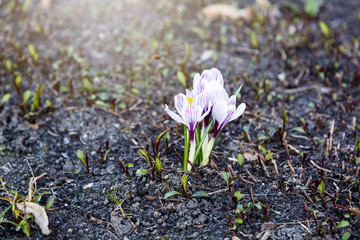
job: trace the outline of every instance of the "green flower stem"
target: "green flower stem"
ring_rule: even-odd
[[[196,143],[195,141],[191,141],[190,144],[189,159],[190,162],[193,163],[195,162],[193,161],[197,158],[194,158],[195,155]],[[192,167],[191,164],[187,163],[187,170],[191,171]]]
[[[185,124],[184,126],[184,143],[185,141],[184,146],[184,168],[185,172],[187,169],[188,162],[187,164],[187,162],[189,150],[189,133],[187,128]]]
[[[210,129],[214,123],[214,120],[212,119],[207,128],[203,136],[202,137],[197,149],[196,150],[195,154],[194,159],[197,159],[198,156],[201,151],[202,147],[202,146],[204,143],[207,135],[210,130]]]
[[[199,124],[196,130],[195,141],[196,139],[196,145],[198,145],[200,149],[201,150],[202,148],[203,147],[199,145],[201,138],[200,127]],[[202,150],[201,152],[200,150],[199,159],[199,163],[201,163],[203,159],[203,157]]]

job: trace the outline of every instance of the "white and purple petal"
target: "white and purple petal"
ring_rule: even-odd
[[[229,121],[229,122],[234,120],[241,116],[244,112],[246,107],[246,104],[245,103],[241,103],[237,108],[236,110]]]
[[[210,70],[214,77],[215,81],[219,82],[223,87],[224,83],[223,77],[220,71],[216,68],[214,68],[210,69]]]
[[[165,105],[165,110],[171,118],[175,119],[174,120],[183,124],[186,124],[182,117],[177,114],[169,109],[167,105]]]

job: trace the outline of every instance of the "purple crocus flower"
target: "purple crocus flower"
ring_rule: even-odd
[[[203,110],[205,106],[206,100],[206,94],[199,94],[193,98],[190,91],[187,91],[187,96],[183,94],[179,94],[175,96],[175,108],[179,114],[175,113],[176,112],[171,111],[167,105],[165,105],[165,109],[168,114],[176,121],[185,124],[189,132],[189,140],[190,144],[189,157],[189,161],[193,163],[194,161],[196,144],[195,141],[195,131],[199,123],[203,120],[205,116],[209,114],[209,110],[205,112]],[[191,171],[191,166],[189,163],[187,169]]]
[[[212,108],[212,116],[214,120],[214,132],[212,137],[210,141],[208,142],[203,150],[203,154],[204,158],[200,166],[204,166],[208,164],[209,158],[215,142],[216,137],[220,131],[227,123],[236,119],[241,116],[245,110],[247,104],[243,103],[236,108],[236,98],[233,94],[228,100],[220,100],[216,101]]]

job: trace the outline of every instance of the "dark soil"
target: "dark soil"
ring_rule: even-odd
[[[144,1],[99,1],[33,0],[24,10],[24,0],[0,1],[0,99],[7,93],[11,94],[10,100],[0,104],[0,146],[1,174],[8,190],[17,190],[21,196],[28,195],[29,178],[47,174],[36,182],[36,195],[47,191],[40,203],[44,205],[50,198],[55,198],[54,206],[48,211],[50,235],[45,237],[33,220],[29,218],[31,239],[237,239],[339,239],[348,231],[353,239],[360,239],[359,212],[349,211],[350,207],[360,209],[360,179],[358,166],[360,130],[360,69],[359,65],[360,7],[358,0],[336,1],[324,1],[318,15],[311,17],[305,12],[303,1],[272,1],[277,13],[259,13],[251,22],[218,20],[212,22],[205,20],[199,11],[214,1]],[[177,71],[182,71],[188,78],[187,86],[192,86],[192,74],[215,66],[223,73],[227,90],[232,93],[242,83],[241,101],[248,105],[243,117],[229,124],[223,131],[211,157],[211,164],[199,170],[199,174],[189,173],[188,191],[191,195],[197,191],[206,191],[210,196],[193,200],[175,196],[165,199],[165,193],[174,190],[181,191],[183,140],[182,127],[167,116],[163,108],[166,103],[173,109],[173,96],[185,90],[177,78]],[[148,162],[136,152],[140,149],[151,149],[151,140],[166,129],[171,136],[168,144],[162,140],[160,155],[164,174],[169,179],[160,181],[137,175],[138,168],[149,169]],[[0,239],[26,239],[25,234],[9,224],[1,222]],[[235,211],[232,198],[237,189],[245,196],[238,202],[246,208],[253,207],[244,214]],[[31,112],[32,99],[39,86],[45,83],[38,108]],[[76,155],[78,149],[84,150],[89,160],[89,174]],[[234,184],[229,189],[222,176],[223,170],[234,174]],[[263,161],[259,144],[274,153],[271,160]],[[127,176],[116,160],[134,164]],[[253,1],[224,1],[244,8]],[[246,157],[242,171],[236,160],[239,152]],[[39,56],[35,61],[28,49],[29,44],[33,44]],[[237,218],[245,220],[232,231],[230,222]],[[322,20],[331,31],[327,35],[318,27]],[[23,93],[30,89],[31,99],[23,105]],[[116,204],[108,195],[107,191],[113,195],[115,190],[121,205]],[[258,48],[250,38],[251,31],[257,35]],[[6,201],[0,200],[1,212],[10,204]],[[321,196],[319,189],[320,182],[325,183],[325,192]],[[3,218],[16,221],[9,210]],[[336,229],[337,224],[347,220],[348,226]],[[287,115],[287,126],[283,126],[283,108]],[[111,150],[104,160],[106,141]],[[15,80],[20,74],[23,79],[17,88]],[[7,197],[6,191],[2,188],[1,197]],[[52,107],[47,106],[46,99],[52,103]],[[11,70],[7,64],[10,60],[12,64]]]

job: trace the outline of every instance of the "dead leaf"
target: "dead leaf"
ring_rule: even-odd
[[[263,223],[261,226],[261,231],[268,230],[266,229],[271,229],[277,226],[277,224],[273,222],[265,222],[267,223]]]
[[[243,155],[245,159],[250,160],[248,161],[253,161],[257,160],[257,158],[256,154],[251,153],[247,152],[245,153],[243,154],[245,155]]]
[[[220,18],[233,21],[240,20],[244,20],[248,21],[252,19],[253,15],[253,11],[251,7],[246,8],[242,9],[239,9],[233,6],[226,4],[212,4],[203,8],[201,12],[207,18],[211,20],[216,20]]]
[[[24,203],[17,203],[16,206],[20,211],[27,213],[32,213],[35,219],[36,224],[40,227],[41,230],[44,235],[49,235],[50,233],[50,231],[48,227],[49,222],[48,219],[45,209],[41,206],[37,204],[30,202],[25,202],[25,206],[24,207]]]
[[[36,130],[39,128],[39,124],[35,123],[36,124],[29,124],[29,127]]]
[[[359,217],[360,217],[360,209],[359,208],[351,207],[350,206],[349,210],[351,214],[351,215],[355,215]]]

